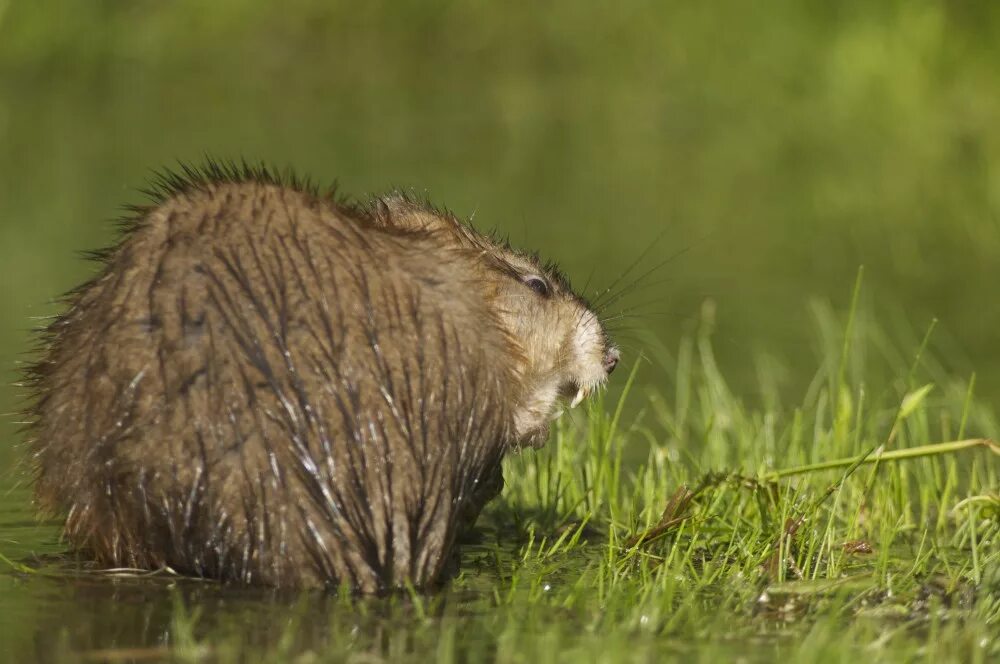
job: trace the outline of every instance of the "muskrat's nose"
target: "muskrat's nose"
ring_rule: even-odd
[[[614,370],[620,358],[620,351],[616,348],[610,348],[605,352],[603,364],[606,373],[610,375]]]

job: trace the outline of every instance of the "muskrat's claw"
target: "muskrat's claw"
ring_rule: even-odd
[[[586,388],[580,387],[572,400],[570,404],[570,408],[574,408],[581,403],[583,399],[587,396],[588,392]]]

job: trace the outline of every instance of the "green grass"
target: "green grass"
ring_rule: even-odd
[[[60,660],[170,657],[179,661],[502,661],[759,661],[781,658],[791,661],[994,661],[1000,654],[1000,450],[979,437],[997,434],[996,413],[975,398],[972,378],[941,375],[922,344],[910,350],[910,364],[894,381],[869,383],[865,373],[847,370],[859,354],[874,368],[887,360],[876,351],[883,334],[866,315],[839,320],[830,310],[817,310],[820,335],[827,342],[813,385],[797,405],[747,405],[730,390],[714,362],[710,319],[659,362],[636,362],[618,399],[563,418],[547,448],[507,458],[505,492],[482,519],[479,542],[464,546],[460,575],[438,593],[410,593],[379,599],[312,593],[300,595],[228,588],[178,579],[98,579],[90,572],[71,577],[104,589],[88,629],[57,627],[50,655]],[[32,575],[9,574],[31,586],[67,577],[65,570],[49,565]],[[634,378],[644,372],[654,374],[653,387],[639,389]],[[131,595],[148,598],[136,617]],[[106,623],[119,624],[108,637]]]

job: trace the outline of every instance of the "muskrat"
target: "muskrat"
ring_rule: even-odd
[[[96,254],[103,266],[98,275],[67,295],[67,310],[44,331],[42,357],[31,369],[30,446],[37,472],[36,497],[42,509],[65,516],[65,538],[106,565],[150,569],[168,567],[184,574],[279,587],[347,585],[364,592],[433,584],[441,575],[459,533],[502,488],[500,461],[507,451],[543,445],[562,398],[575,403],[604,384],[619,358],[598,317],[555,268],[400,192],[357,205],[261,167],[210,165],[163,174],[152,189],[152,204],[134,209],[116,246]]]

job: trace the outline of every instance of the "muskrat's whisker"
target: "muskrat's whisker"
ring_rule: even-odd
[[[677,277],[673,276],[667,276],[660,279],[643,283],[639,283],[634,286],[636,290],[631,292],[644,292],[656,286],[677,281]],[[616,302],[629,294],[629,291],[623,291],[615,295],[613,299],[610,299],[602,305],[602,311],[607,309]]]
[[[632,304],[617,311],[612,315],[616,315],[624,313],[630,313],[642,310],[644,308],[651,306],[664,304],[664,298],[660,297],[647,300],[638,303]],[[602,316],[601,321],[609,320],[610,316]]]
[[[670,263],[678,257],[690,249],[690,246],[680,251],[676,252],[662,261],[656,264],[645,272],[641,274],[635,279],[627,284],[622,286],[618,291],[610,295],[598,304],[595,304],[595,310],[602,311],[616,302],[629,293],[634,288],[641,284],[644,280]]]
[[[673,253],[638,277],[628,284],[621,287],[617,292],[598,299],[594,304],[594,310],[599,312],[606,308],[631,291],[631,289],[641,284],[643,280],[668,264],[691,250],[713,234],[710,232],[698,238],[683,248]],[[608,288],[605,292],[606,293],[612,289]],[[648,252],[649,248],[645,250]]]
[[[600,308],[599,302],[604,295],[610,292],[638,266],[643,261],[662,239],[667,234],[667,229],[663,229],[649,245],[645,247],[633,261],[627,266],[625,270],[621,273],[601,292],[596,295],[594,303],[595,309]]]
[[[601,323],[609,329],[621,329],[616,323],[623,320],[643,320],[647,318],[660,318],[664,317],[668,318],[672,317],[677,318],[681,316],[678,312],[674,311],[654,310],[649,310],[645,308],[647,307],[662,303],[659,302],[649,302],[640,307],[631,307],[601,318]]]
[[[651,312],[647,314],[631,314],[619,316],[611,319],[605,323],[609,331],[613,331],[616,335],[622,328],[620,324],[621,321],[632,320],[641,321],[651,317],[666,319],[677,319],[680,315],[676,312],[662,312]]]

